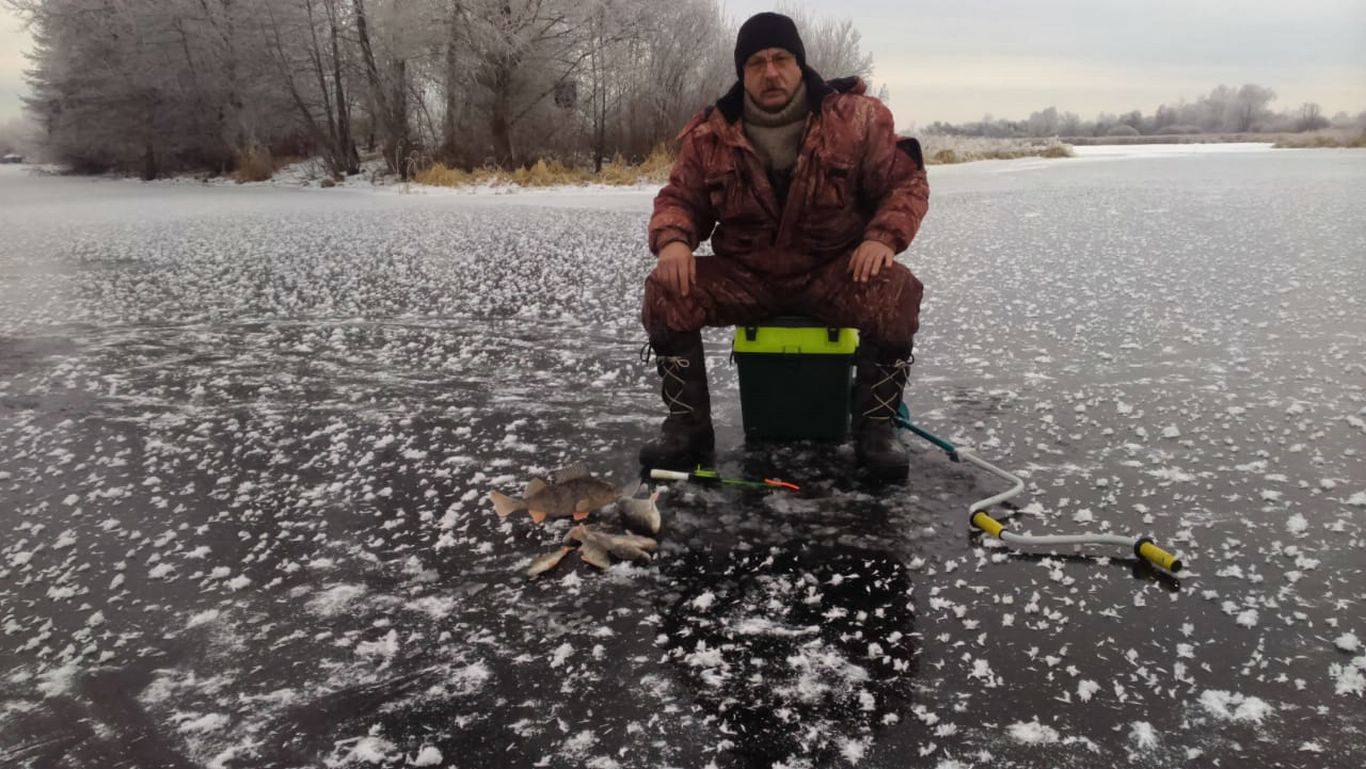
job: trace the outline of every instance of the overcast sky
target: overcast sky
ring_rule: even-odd
[[[853,19],[875,61],[874,82],[887,84],[899,128],[941,120],[978,120],[985,114],[1018,119],[1049,105],[1091,118],[1101,111],[1118,113],[1137,108],[1150,115],[1159,104],[1194,98],[1221,83],[1236,85],[1253,82],[1271,87],[1277,93],[1276,110],[1317,100],[1329,116],[1342,109],[1354,114],[1366,109],[1366,0],[1065,0],[924,2],[891,0],[843,0],[802,3],[804,7]],[[773,5],[753,0],[727,0],[727,7],[740,18]]]
[[[1033,0],[1016,3],[970,0],[923,2],[900,0],[809,0],[801,4],[815,11],[853,20],[875,60],[874,82],[887,84],[899,128],[941,120],[975,120],[984,116],[1020,118],[1049,105],[1091,118],[1100,110],[1118,113],[1138,108],[1148,115],[1161,103],[1194,98],[1221,83],[1236,85],[1252,82],[1271,87],[1279,96],[1272,106],[1279,110],[1315,100],[1329,116],[1342,109],[1354,114],[1366,109],[1366,0]],[[0,10],[0,123],[19,114],[26,38],[9,12]],[[774,6],[770,1],[723,0],[737,20]]]

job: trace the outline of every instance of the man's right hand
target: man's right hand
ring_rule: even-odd
[[[696,275],[696,259],[689,247],[682,241],[674,241],[667,244],[661,249],[656,270],[666,286],[680,296],[688,296]]]

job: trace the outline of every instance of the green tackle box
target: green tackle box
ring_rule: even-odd
[[[736,327],[732,353],[738,367],[744,432],[747,440],[804,440],[843,441],[849,433],[854,356],[858,343],[858,331],[850,328],[828,328],[807,317],[778,317],[761,325]]]

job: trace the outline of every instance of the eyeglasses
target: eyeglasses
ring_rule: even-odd
[[[776,66],[782,67],[795,60],[794,56],[786,52],[780,52],[767,57],[763,57],[757,54],[746,61],[745,66],[746,71],[754,73],[760,73],[766,70],[770,62]]]

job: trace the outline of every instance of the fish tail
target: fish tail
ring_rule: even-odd
[[[496,491],[489,492],[489,498],[493,503],[496,511],[500,518],[504,518],[513,513],[526,508],[526,504],[524,500],[515,499]]]

